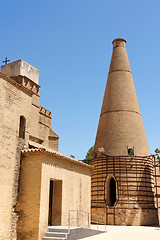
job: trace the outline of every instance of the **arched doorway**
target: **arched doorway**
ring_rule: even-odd
[[[116,183],[114,178],[112,177],[111,176],[110,183],[110,206],[114,206],[114,205],[116,201]]]
[[[107,206],[112,207],[115,205],[117,199],[116,186],[116,181],[114,177],[110,175],[110,176],[107,177],[105,185],[105,201]]]

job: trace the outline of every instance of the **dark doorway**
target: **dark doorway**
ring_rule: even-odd
[[[50,180],[50,188],[49,203],[49,212],[48,225],[51,226],[52,226],[52,214],[53,210],[52,212],[53,202],[53,182],[54,181]]]
[[[50,185],[49,202],[49,207],[48,224],[49,226],[60,225],[61,225],[61,217],[62,199],[62,181],[60,180],[50,180]]]
[[[114,206],[114,205],[116,201],[116,183],[114,178],[112,177],[111,176],[110,183],[110,206]]]

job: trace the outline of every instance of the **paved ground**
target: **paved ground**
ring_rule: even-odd
[[[106,232],[101,234],[96,235],[91,237],[83,238],[83,240],[160,240],[160,226],[156,227],[135,226],[113,226],[107,225],[106,228]],[[99,230],[104,230],[104,226],[99,226]],[[91,225],[93,226],[90,228],[96,229],[96,226]]]

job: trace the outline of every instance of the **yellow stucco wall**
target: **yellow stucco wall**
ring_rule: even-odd
[[[67,225],[68,211],[71,210],[82,210],[89,213],[90,211],[90,176],[91,168],[85,164],[81,164],[76,160],[70,161],[72,160],[67,159],[47,153],[30,152],[25,154],[22,160],[20,187],[20,193],[18,203],[18,207],[20,219],[18,223],[18,230],[21,234],[19,239],[40,240],[44,234],[47,230],[48,224],[49,198],[49,194],[50,180],[56,181],[61,179],[62,183],[62,195],[61,218],[61,225]]]

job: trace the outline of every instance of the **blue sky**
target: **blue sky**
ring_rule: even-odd
[[[52,111],[52,126],[54,130],[60,137],[59,150],[65,154],[70,155],[75,155],[77,159],[83,159],[88,149],[94,144],[103,97],[112,51],[112,40],[118,37],[126,38],[127,42],[127,49],[136,90],[146,133],[151,153],[154,153],[155,148],[160,147],[160,142],[159,138],[160,134],[159,122],[160,116],[159,105],[160,73],[160,1],[156,0],[149,1],[145,0],[116,0],[112,1],[104,0],[29,0],[25,1],[15,0],[9,0],[5,1],[1,1],[0,28],[1,32],[0,45],[0,63],[7,57],[12,61],[23,59],[40,70],[41,100],[41,105]]]

